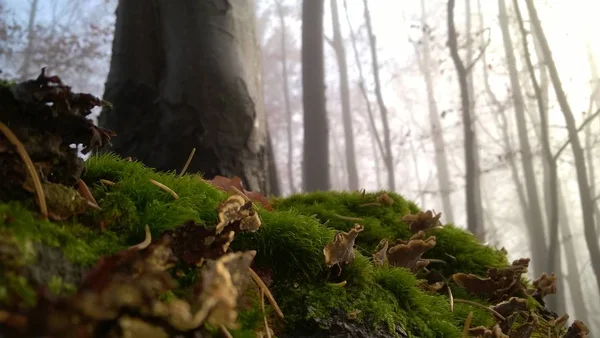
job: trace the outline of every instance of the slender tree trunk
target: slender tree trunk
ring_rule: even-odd
[[[498,0],[500,26],[502,34],[507,65],[508,66],[512,97],[518,136],[521,153],[521,159],[524,175],[524,181],[526,190],[529,209],[529,218],[526,226],[529,233],[529,241],[532,252],[532,269],[535,276],[539,276],[544,270],[542,265],[548,256],[547,253],[547,244],[544,223],[544,218],[542,214],[534,169],[526,119],[525,116],[525,104],[519,79],[512,39],[510,35],[506,5],[504,0]],[[545,108],[540,106],[540,116],[545,119]],[[539,88],[535,79],[535,74],[533,74],[534,87],[538,94]],[[550,152],[549,148],[544,147],[544,150]],[[549,152],[547,156],[553,156]],[[557,222],[558,218],[552,218]],[[527,39],[523,39],[526,44]],[[553,210],[557,211],[556,206]]]
[[[345,49],[343,44],[340,26],[337,0],[331,0],[331,6],[333,30],[333,39],[332,43],[336,56],[339,70],[340,82],[340,93],[342,109],[342,119],[344,130],[344,137],[346,164],[346,169],[348,177],[348,186],[351,191],[358,190],[359,186],[359,182],[356,161],[353,126],[351,113],[347,62]]]
[[[574,239],[571,231],[570,222],[565,204],[565,198],[562,192],[562,185],[559,181],[558,192],[559,221],[561,225],[560,229],[562,236],[561,246],[565,249],[565,257],[567,269],[566,271],[567,275],[566,282],[570,290],[571,302],[574,308],[574,312],[571,317],[581,320],[585,323],[589,323],[589,316],[584,295],[582,289],[581,275],[578,269],[577,259],[577,255],[574,244]]]
[[[600,76],[593,52],[589,43],[586,44],[588,58],[588,62],[590,67],[591,79],[590,83],[592,92],[591,95],[590,106],[588,110],[589,115],[594,111],[592,107],[594,103],[596,109],[600,109]],[[591,142],[591,136],[587,135],[591,132],[591,126],[586,126],[586,148],[588,163],[588,170],[590,177],[590,190],[591,196],[595,199],[596,195],[595,166],[593,158]],[[594,202],[596,220],[596,228],[600,230],[600,208],[596,199]]]
[[[268,178],[269,178],[267,191],[269,191],[271,195],[277,196],[281,195],[280,183],[279,182],[279,177],[276,164],[275,157],[272,140],[270,131],[267,135],[267,149],[268,171]]]
[[[29,15],[27,31],[27,43],[25,51],[23,57],[23,61],[21,66],[20,73],[21,81],[25,81],[29,79],[30,74],[29,74],[31,63],[32,56],[33,52],[33,46],[35,43],[35,23],[37,14],[38,4],[38,0],[33,0],[31,4]]]
[[[229,3],[213,0],[186,2],[159,0],[151,2],[121,0],[118,5],[112,57],[104,98],[114,104],[115,110],[104,110],[98,122],[117,133],[119,137],[114,138],[112,150],[123,156],[131,156],[154,168],[166,171],[179,169],[186,160],[192,147],[198,150],[189,167],[189,172],[201,172],[208,180],[216,175],[240,177],[248,189],[268,193],[267,132],[260,77],[260,52],[255,34],[254,1]]]
[[[522,38],[525,60],[534,90],[537,102],[541,127],[541,137],[543,157],[547,169],[548,179],[548,184],[545,189],[548,200],[548,228],[550,240],[550,244],[549,248],[560,248],[559,237],[559,218],[557,165],[551,150],[548,123],[547,109],[542,90],[538,83],[534,67],[532,62],[527,40],[527,34],[517,0],[513,0],[513,4]],[[562,276],[561,256],[561,249],[548,250],[545,246],[545,253],[548,257],[546,268],[546,272],[555,272],[557,275]],[[559,313],[566,313],[564,294],[560,293],[548,299],[547,307]],[[544,238],[538,235],[537,239],[543,240]],[[539,233],[543,233],[543,229],[538,229]],[[506,10],[504,7],[504,14],[506,19]],[[530,206],[533,204],[530,198]],[[505,0],[498,0],[502,2]]]
[[[419,62],[419,66],[426,86],[431,132],[435,150],[435,158],[438,181],[438,186],[441,193],[443,212],[445,219],[448,223],[454,223],[454,218],[450,196],[451,192],[449,168],[447,158],[444,136],[434,91],[431,66],[431,54],[429,36],[429,31],[426,19],[425,0],[421,0],[421,10],[422,14],[421,23],[424,30],[422,45],[423,51],[422,56],[418,45],[414,45]]]
[[[454,14],[455,0],[449,0],[447,8],[448,22],[448,43],[452,59],[458,74],[458,80],[460,88],[464,137],[466,179],[467,229],[481,240],[485,238],[485,231],[482,225],[482,216],[480,212],[481,208],[476,207],[482,203],[481,202],[476,192],[477,185],[476,180],[477,173],[476,166],[476,158],[474,150],[474,136],[468,89],[467,74],[468,71],[462,61],[458,52],[457,37],[454,21]]]
[[[379,154],[378,156],[379,153],[377,149],[376,139],[376,135],[372,135],[371,140],[371,145],[375,167],[376,173],[375,172],[376,177],[377,187],[378,190],[383,188],[382,177],[381,173],[382,169],[380,165]],[[376,133],[376,130],[372,132]]]
[[[488,69],[489,65],[487,59],[487,52],[482,53],[482,69],[484,77],[484,84],[486,92],[496,109],[496,117],[495,121],[498,129],[502,131],[502,137],[504,144],[504,151],[511,173],[519,201],[519,205],[522,213],[522,217],[525,224],[529,224],[529,208],[519,173],[513,154],[513,148],[511,143],[508,120],[506,116],[506,108],[498,99],[491,88],[489,80],[489,73]],[[482,32],[484,26],[481,5],[481,0],[478,0],[479,22],[480,29]]]
[[[474,59],[473,47],[474,41],[472,38],[472,19],[471,0],[466,0],[465,3],[466,34],[467,40],[466,46],[467,50],[465,63],[467,66],[467,84],[469,100],[469,106],[472,113],[472,131],[473,135],[472,150],[474,158],[474,188],[475,200],[480,202],[475,204],[474,208],[476,208],[477,212],[480,216],[480,225],[481,229],[486,229],[482,198],[481,177],[479,146],[478,147],[476,124],[477,116],[474,112],[476,105],[476,98],[472,70]],[[485,233],[481,236],[485,237]]]
[[[359,74],[359,88],[365,102],[371,131],[372,133],[372,139],[374,143],[378,147],[379,153],[385,163],[386,152],[383,146],[383,143],[378,133],[373,114],[373,110],[367,93],[362,67],[355,36],[348,13],[347,2],[344,0],[345,16],[350,32],[352,44],[355,60]],[[381,169],[379,166],[379,161],[375,153],[375,161],[377,170],[378,188],[383,188],[381,181]]]
[[[383,99],[382,90],[379,75],[379,66],[376,45],[376,38],[373,32],[370,13],[367,0],[363,0],[364,6],[364,13],[369,39],[372,61],[372,67],[375,84],[375,90],[381,116],[383,128],[385,148],[385,154],[384,159],[388,173],[388,189],[391,191],[395,191],[395,180],[394,163],[391,142],[390,129],[388,119],[388,111]]]
[[[325,99],[324,59],[323,48],[323,14],[324,4],[323,0],[304,0],[302,10],[302,72],[304,119],[304,137],[303,174],[304,190],[308,192],[317,190],[326,191],[330,189],[329,165],[329,151],[328,124]]]
[[[598,242],[598,234],[595,229],[594,212],[594,202],[590,194],[588,178],[584,154],[577,131],[577,127],[575,121],[572,111],[562,87],[561,81],[547,40],[542,28],[537,12],[532,0],[526,0],[530,19],[532,22],[542,50],[559,105],[563,113],[567,127],[574,158],[580,194],[580,199],[583,217],[585,239],[587,244],[592,266],[596,279],[598,291],[600,288],[600,250],[600,246]]]
[[[287,30],[285,20],[285,14],[280,0],[276,4],[280,23],[281,31],[281,55],[283,82],[283,90],[286,114],[288,151],[287,154],[287,173],[290,192],[293,195],[296,191],[294,182],[293,163],[293,136],[292,113],[290,99],[288,70],[287,59]]]

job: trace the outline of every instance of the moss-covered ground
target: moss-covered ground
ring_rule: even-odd
[[[419,208],[413,203],[394,193],[387,193],[395,202],[391,205],[380,205],[373,203],[382,192],[362,194],[358,192],[318,192],[271,200],[274,211],[258,210],[263,225],[256,233],[239,233],[230,247],[234,250],[257,250],[254,267],[270,271],[272,281],[270,288],[285,315],[285,320],[275,326],[282,332],[302,332],[331,317],[333,313],[346,314],[349,322],[361,323],[367,328],[413,337],[461,337],[465,321],[470,311],[474,313],[470,326],[491,326],[496,322],[489,312],[468,304],[455,303],[451,312],[448,294],[425,291],[413,273],[403,268],[375,266],[369,257],[382,238],[408,240],[412,234],[402,219],[405,214],[418,212]],[[124,160],[112,155],[102,155],[89,158],[83,178],[102,210],[94,210],[61,222],[40,220],[33,202],[0,202],[0,231],[10,234],[22,252],[31,252],[36,244],[59,249],[72,266],[89,267],[102,257],[142,241],[144,237],[144,225],[148,225],[154,237],[191,219],[200,224],[216,224],[217,218],[216,207],[226,198],[226,194],[194,174],[158,173],[138,162]],[[427,231],[437,237],[437,245],[423,257],[444,261],[431,263],[430,268],[439,271],[447,278],[455,272],[471,273],[484,276],[488,268],[508,266],[505,255],[498,250],[482,245],[470,234],[452,225]],[[337,276],[325,264],[323,249],[334,237],[336,230],[348,231],[356,222],[365,226],[356,241],[356,259]],[[17,294],[29,305],[35,302],[34,286],[23,277],[7,274],[0,278],[0,302],[9,302],[11,295]],[[234,336],[253,336],[256,329],[263,326],[263,317],[257,303],[240,312],[241,329],[233,332]],[[63,282],[62,276],[52,276],[46,282],[55,293],[72,291],[75,286]],[[451,283],[454,297],[485,303]],[[178,194],[179,200],[150,183],[151,179],[166,185]],[[192,268],[177,275],[182,285],[195,274]],[[36,254],[29,254],[26,264],[35,264]],[[278,321],[274,315],[269,320]]]

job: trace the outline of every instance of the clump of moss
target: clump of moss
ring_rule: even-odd
[[[409,336],[422,337],[460,337],[469,311],[474,313],[472,326],[493,324],[494,320],[488,312],[466,304],[454,304],[454,312],[450,311],[449,299],[446,294],[424,291],[417,276],[406,269],[374,265],[370,258],[380,239],[408,239],[412,234],[402,219],[404,215],[419,211],[416,205],[393,193],[388,193],[393,205],[378,205],[373,202],[382,192],[367,194],[339,192],[319,192],[272,200],[273,212],[257,208],[263,224],[257,232],[236,234],[231,250],[257,250],[253,267],[270,273],[269,287],[286,316],[283,322],[272,315],[272,306],[267,305],[268,320],[281,332],[302,332],[311,334],[320,330],[338,328],[340,323],[377,337]],[[214,225],[217,221],[216,207],[226,198],[226,193],[214,187],[197,175],[156,172],[140,163],[105,154],[91,157],[82,176],[101,208],[62,222],[39,220],[33,205],[10,201],[0,203],[0,229],[7,231],[20,243],[30,241],[61,249],[68,261],[80,266],[88,266],[104,256],[141,241],[144,236],[144,225],[148,225],[153,238],[190,220],[199,224]],[[456,272],[484,275],[487,268],[507,266],[506,257],[498,251],[478,243],[473,236],[452,225],[426,231],[437,237],[437,245],[424,256],[446,261],[431,263],[429,268],[439,272],[446,278]],[[356,222],[364,226],[356,241],[358,250],[352,263],[341,267],[341,273],[326,266],[323,249],[334,237],[336,230],[348,231]],[[232,333],[237,337],[253,336],[263,326],[263,314],[257,296],[240,311],[239,321],[242,327]],[[181,287],[161,297],[165,298],[184,295],[197,278],[197,269],[180,263],[172,271],[177,279]],[[5,302],[2,294],[9,286],[25,298],[31,295],[31,285],[19,278],[12,280],[0,280],[0,302]],[[50,289],[57,293],[69,292],[70,286],[57,276],[49,281]],[[451,282],[450,286],[455,296],[485,304]],[[174,191],[178,198],[154,184],[150,180],[162,183]]]

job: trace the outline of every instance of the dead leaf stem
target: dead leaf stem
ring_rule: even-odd
[[[266,285],[258,275],[252,268],[249,268],[249,273],[253,280],[259,287],[264,293],[267,298],[273,307],[276,313],[279,317],[283,319],[284,315],[272,294]]]
[[[178,200],[179,198],[179,196],[170,188],[163,184],[152,179],[150,179],[150,182],[158,187],[172,195],[174,198],[174,199]]]
[[[507,319],[499,313],[493,309],[484,305],[468,300],[460,299],[454,299],[455,304],[456,303],[460,303],[467,304],[472,306],[477,307],[492,313],[493,314],[498,317],[501,321],[505,321]]]
[[[33,181],[41,213],[44,219],[48,219],[48,211],[46,203],[45,197],[40,180],[34,165],[26,150],[24,146],[13,132],[4,123],[0,122],[0,130],[15,147],[19,155],[25,164],[30,177]]]
[[[196,148],[193,148],[182,170],[179,175],[179,177],[182,177],[186,171],[190,164],[195,154],[196,150]]]

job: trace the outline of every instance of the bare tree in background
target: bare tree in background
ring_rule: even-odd
[[[281,54],[283,90],[285,105],[285,109],[287,128],[287,141],[288,145],[287,162],[287,167],[288,182],[291,195],[296,192],[294,181],[293,162],[293,136],[292,113],[290,101],[289,81],[288,70],[287,35],[287,29],[285,19],[285,11],[280,0],[276,2],[277,12],[281,30]]]
[[[466,172],[466,193],[467,215],[467,229],[483,241],[485,230],[483,227],[481,209],[481,202],[476,191],[477,187],[477,158],[475,154],[475,139],[472,120],[473,121],[470,103],[467,76],[472,64],[467,68],[461,59],[458,50],[457,34],[454,22],[454,14],[455,0],[449,0],[447,5],[448,25],[448,44],[453,62],[457,71],[461,97],[462,115],[464,134],[465,162]]]
[[[302,77],[304,113],[304,134],[303,179],[305,191],[313,191],[320,190],[325,191],[330,189],[329,164],[329,152],[328,125],[325,98],[323,36],[323,20],[324,0],[304,0],[302,4]]]
[[[104,98],[112,103],[116,109],[102,112],[100,124],[116,131],[118,135],[113,141],[113,150],[122,156],[131,156],[154,168],[166,171],[180,169],[194,146],[198,150],[189,166],[189,172],[202,172],[208,180],[216,175],[239,176],[248,189],[269,193],[267,132],[260,75],[260,54],[255,35],[254,1],[226,2],[212,0],[189,2],[156,1],[150,2],[121,0],[118,5],[112,57]]]
[[[526,226],[525,227],[529,233],[529,238],[530,248],[532,252],[532,269],[535,276],[538,276],[544,271],[543,264],[547,257],[547,242],[545,232],[544,219],[541,209],[539,195],[537,189],[537,181],[533,164],[533,157],[529,140],[525,109],[525,102],[520,84],[513,43],[510,33],[506,5],[504,0],[498,0],[499,15],[499,19],[510,82],[511,94],[513,103],[513,107],[519,141],[519,147],[521,154],[521,162],[523,169],[527,200]],[[537,79],[533,85],[541,100],[541,93],[537,84]],[[541,114],[545,121],[545,110],[543,106],[540,106]],[[554,205],[554,211],[559,210]],[[552,219],[557,222],[558,218]],[[544,150],[550,151],[550,148]]]
[[[454,218],[450,196],[451,192],[450,177],[443,130],[442,129],[440,116],[435,95],[432,73],[431,50],[430,43],[431,27],[427,24],[427,20],[425,6],[425,0],[421,0],[421,26],[423,34],[422,39],[418,42],[412,42],[417,56],[419,68],[425,82],[431,131],[435,152],[435,159],[438,182],[438,188],[441,194],[443,213],[447,222],[452,223]]]
[[[525,60],[537,102],[541,127],[541,135],[543,158],[544,163],[547,167],[548,185],[544,188],[548,196],[548,229],[550,240],[550,249],[544,247],[544,253],[533,259],[543,262],[543,254],[548,256],[545,272],[555,272],[558,276],[562,276],[561,257],[559,238],[559,225],[558,182],[557,165],[551,150],[548,126],[547,108],[541,87],[538,82],[528,46],[527,34],[517,0],[513,0],[513,5],[522,37],[523,48],[525,55]],[[542,244],[547,245],[544,234],[544,229],[538,226],[543,224],[542,216],[537,197],[537,184],[532,187],[536,190],[535,202],[531,200],[532,196],[529,196],[529,204],[531,218],[527,228],[535,226],[535,237],[531,241],[532,250],[539,250]],[[510,59],[509,54],[513,54],[509,64],[509,69],[512,81],[513,73],[517,83],[516,62],[512,49],[508,27],[508,18],[504,0],[499,0],[500,12],[503,34],[508,36],[505,39],[505,47],[507,55],[507,60]],[[565,313],[566,309],[563,292],[559,295],[555,295],[547,300],[547,307],[559,313]],[[523,150],[522,142],[522,156],[525,157],[525,151],[531,160],[532,156],[527,139],[526,150]],[[521,102],[522,120],[516,122],[525,124],[524,114],[524,102]],[[540,221],[535,221],[535,212],[539,212]],[[562,277],[558,277],[558,284],[562,287]],[[520,101],[524,100],[519,89]],[[531,179],[535,179],[532,168]],[[529,191],[530,184],[529,180],[526,184]],[[537,275],[541,272],[539,265]],[[527,173],[527,170],[524,159],[524,167]],[[515,111],[517,100],[515,97]],[[518,132],[522,132],[521,127]]]
[[[368,0],[363,0],[364,8],[364,13],[368,35],[371,53],[372,63],[372,68],[375,85],[375,91],[380,112],[383,129],[384,137],[385,151],[384,160],[388,174],[388,189],[391,191],[395,191],[395,180],[394,163],[391,142],[390,129],[388,119],[388,111],[384,101],[381,86],[379,75],[379,66],[376,43],[376,38],[373,32],[368,4]]]
[[[347,1],[344,0],[345,17],[350,31],[350,35],[354,54],[355,62],[356,63],[359,75],[359,88],[366,106],[366,110],[368,115],[369,127],[371,133],[372,145],[373,149],[376,146],[384,162],[386,158],[386,152],[376,127],[373,111],[368,95],[365,83],[365,80],[363,72],[355,34],[348,13]],[[378,187],[382,187],[382,183],[379,158],[376,151],[373,153],[375,164]]]
[[[471,124],[472,139],[471,146],[474,159],[473,162],[473,176],[472,180],[474,199],[479,202],[472,206],[476,211],[479,216],[479,226],[482,232],[481,239],[483,240],[485,236],[485,228],[483,204],[483,200],[481,183],[481,175],[479,147],[478,142],[476,125],[477,117],[473,112],[476,106],[476,97],[474,85],[472,68],[476,60],[474,58],[474,43],[472,31],[472,19],[471,0],[465,0],[465,16],[466,54],[466,58],[465,62],[467,73],[467,84],[469,103],[469,107],[471,114],[472,126]],[[483,45],[479,48],[485,48]]]
[[[345,50],[341,33],[337,0],[330,0],[331,7],[333,31],[333,37],[331,43],[336,55],[339,72],[340,92],[342,111],[342,119],[344,131],[345,157],[347,176],[348,174],[348,186],[350,190],[358,190],[359,183],[355,152],[354,137],[350,104],[349,84],[348,77],[348,69]]]
[[[563,89],[556,65],[555,65],[549,45],[545,35],[534,4],[532,0],[526,0],[528,10],[530,19],[533,25],[536,36],[538,38],[545,62],[545,64],[549,71],[551,79],[559,105],[564,116],[572,149],[579,188],[584,227],[584,232],[586,241],[590,255],[591,263],[596,279],[598,290],[600,290],[600,246],[598,242],[598,234],[595,228],[594,215],[594,202],[590,193],[588,177],[583,149],[578,134],[578,129],[576,125],[574,116]]]
[[[20,80],[23,81],[28,80],[30,76],[29,71],[30,71],[32,56],[33,58],[33,48],[35,36],[35,24],[38,7],[38,0],[33,0],[30,7],[29,17],[27,27],[27,43],[25,51],[24,50],[23,60],[20,71]]]

